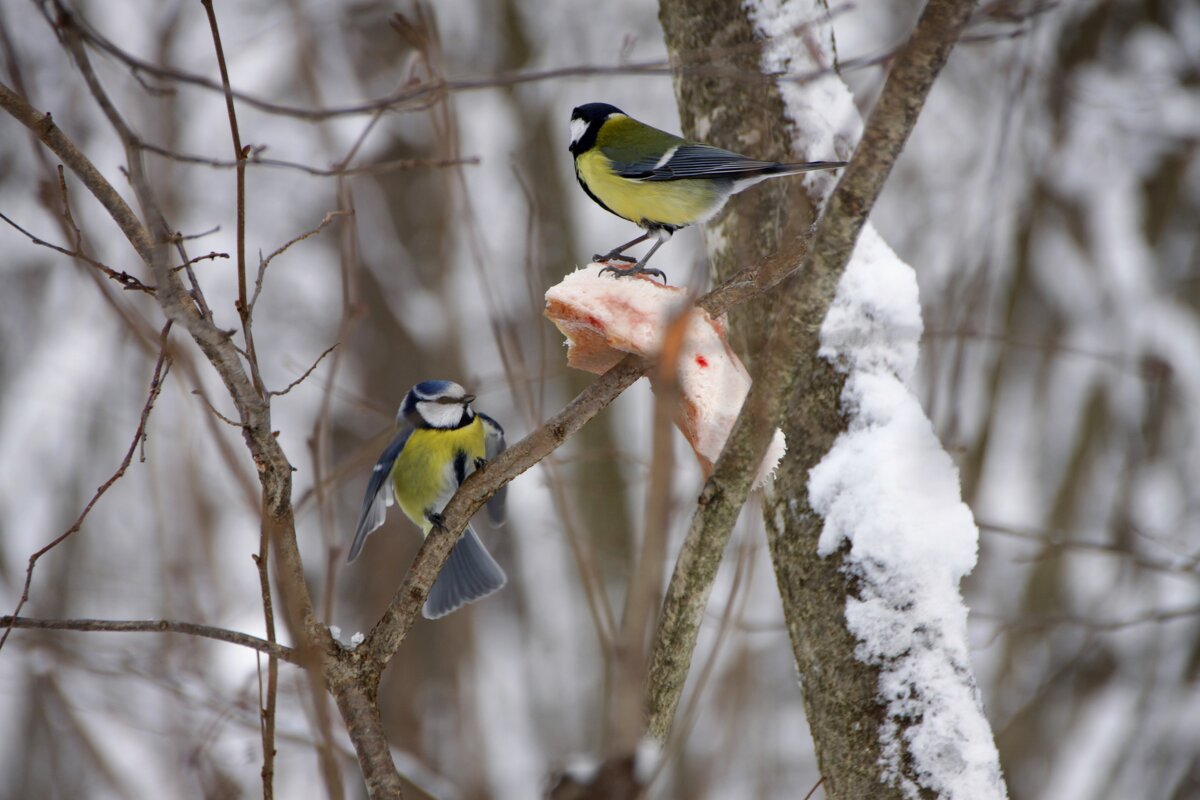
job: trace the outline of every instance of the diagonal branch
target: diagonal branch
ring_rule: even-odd
[[[643,375],[651,364],[646,360],[631,354],[601,376],[551,419],[466,479],[443,511],[444,527],[434,529],[424,542],[387,609],[360,647],[382,669],[400,647],[448,554],[470,519],[497,490],[547,456]],[[804,249],[803,240],[798,239],[757,267],[747,269],[699,299],[695,304],[716,318],[735,306],[761,296],[801,267],[795,251]]]
[[[104,207],[143,261],[149,265],[151,258],[152,243],[148,232],[132,209],[93,164],[55,124],[50,113],[40,114],[17,93],[0,82],[0,107],[18,121],[24,125],[74,173]]]

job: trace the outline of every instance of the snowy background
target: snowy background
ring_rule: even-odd
[[[996,5],[953,56],[872,219],[885,240],[917,273],[925,328],[914,386],[959,474],[982,534],[978,566],[965,583],[974,667],[1014,799],[1185,798],[1200,795],[1200,303],[1200,12],[1193,3],[1087,2],[1058,6],[1014,24],[1003,13],[1034,8]],[[679,129],[669,77],[598,70],[593,74],[452,91],[446,104],[312,121],[238,107],[242,138],[270,157],[327,169],[373,125],[353,163],[478,157],[478,164],[330,178],[264,165],[248,170],[248,251],[269,253],[347,203],[356,211],[273,261],[256,315],[256,338],[267,384],[281,389],[336,340],[342,345],[304,384],[274,402],[273,423],[294,466],[299,540],[322,613],[348,637],[376,619],[419,543],[410,525],[393,518],[352,568],[341,565],[367,475],[404,392],[420,378],[454,378],[517,440],[591,379],[566,369],[560,337],[541,315],[543,289],[595,252],[634,236],[630,226],[593,205],[574,184],[567,147],[570,108],[601,99],[665,130]],[[419,622],[385,678],[382,702],[401,769],[441,798],[534,797],[554,772],[585,765],[603,750],[610,647],[603,617],[619,612],[642,517],[651,413],[646,385],[638,384],[564,449],[511,485],[509,528],[482,534],[511,577],[503,593],[435,624]],[[0,797],[230,797],[258,795],[257,663],[249,650],[180,637],[16,631],[0,655]],[[0,614],[17,604],[28,556],[69,526],[130,445],[152,370],[161,315],[151,300],[119,289],[3,225],[0,237]],[[196,391],[229,414],[216,374],[184,343],[151,419],[144,458],[104,497],[78,535],[39,563],[27,615],[183,619],[259,633],[257,483],[239,433],[216,419]],[[415,76],[475,79],[581,65],[658,64],[666,55],[652,3],[438,2],[432,65],[387,24],[401,5],[292,2],[216,3],[234,87],[294,107],[343,107],[392,93]],[[684,695],[685,731],[670,742],[655,797],[801,797],[819,779],[760,522],[745,513],[720,574],[695,662],[712,672]],[[13,1],[0,7],[0,73],[73,138],[121,191],[123,152],[35,5]],[[131,72],[113,57],[92,53],[99,76],[144,139],[173,151],[227,161],[232,149],[220,94]],[[105,0],[76,6],[98,33],[137,57],[216,80],[211,40],[200,4]],[[172,227],[190,235],[189,255],[234,251],[234,172],[147,155],[147,163]],[[36,235],[64,245],[53,161],[16,122],[0,117],[0,210]],[[283,667],[277,795],[320,798],[311,696]],[[834,24],[842,60],[880,54],[903,38],[920,5],[900,2],[841,9]],[[135,254],[77,182],[68,185],[89,253],[140,276]],[[677,284],[707,280],[699,234],[685,231],[655,257]],[[195,265],[220,324],[236,326],[234,267],[221,259]],[[677,545],[701,479],[680,437],[672,545]],[[872,66],[844,73],[862,110],[877,96],[883,72]],[[362,793],[344,737],[348,795]]]

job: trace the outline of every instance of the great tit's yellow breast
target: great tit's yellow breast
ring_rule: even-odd
[[[476,458],[486,458],[485,431],[481,420],[477,415],[470,424],[457,429],[415,429],[393,465],[392,478],[395,498],[404,513],[427,534],[431,526],[426,517],[426,511],[440,511],[456,490],[455,462],[461,452],[465,462],[465,474],[472,472]]]
[[[614,213],[638,224],[644,221],[679,227],[706,220],[721,204],[725,196],[707,180],[639,181],[623,178],[613,171],[610,160],[596,147],[579,155],[575,162],[578,176],[592,194]]]

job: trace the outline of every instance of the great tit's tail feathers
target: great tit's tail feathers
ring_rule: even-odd
[[[765,171],[768,175],[788,175],[811,171],[842,168],[849,162],[839,161],[817,161],[815,162],[781,163],[777,164]]]
[[[506,575],[485,548],[473,529],[469,526],[456,544],[432,587],[422,611],[427,619],[437,619],[459,608],[466,603],[476,601],[502,588],[506,582]]]
[[[738,193],[765,180],[780,177],[811,171],[841,168],[848,162],[826,161],[818,162],[780,163],[768,164],[760,168],[746,171],[738,175],[733,176],[731,194]]]

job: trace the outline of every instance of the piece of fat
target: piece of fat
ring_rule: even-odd
[[[657,361],[669,324],[691,302],[687,290],[663,285],[648,277],[616,278],[600,274],[601,264],[591,264],[570,274],[546,292],[545,314],[567,338],[568,365],[597,374],[607,371],[629,353]],[[674,419],[692,447],[707,477],[734,425],[752,382],[749,374],[727,341],[724,318],[714,319],[706,311],[693,307],[689,312],[676,367],[682,405]],[[777,429],[753,485],[757,489],[771,476],[786,450],[784,434]],[[657,391],[655,370],[650,371],[651,387]]]

